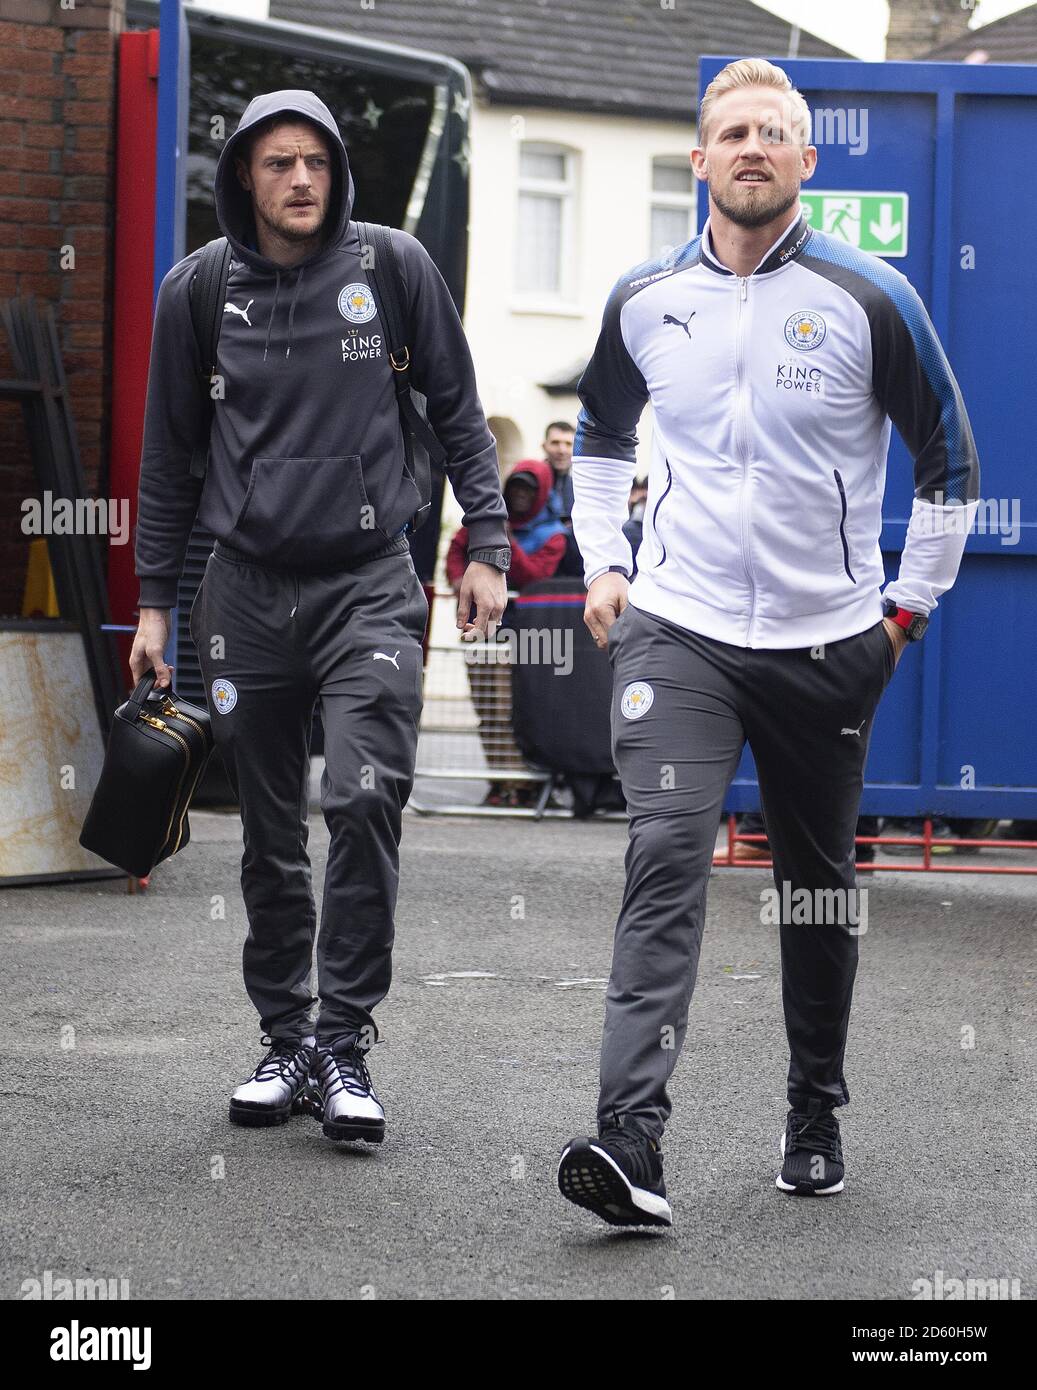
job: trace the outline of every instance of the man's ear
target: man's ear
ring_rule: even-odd
[[[700,182],[706,182],[708,179],[708,165],[704,149],[700,147],[696,147],[691,153],[691,162],[695,178]]]
[[[818,150],[812,145],[805,148],[803,152],[801,176],[801,180],[805,182],[812,178],[816,169],[818,157]]]
[[[234,165],[236,175],[241,186],[246,191],[251,191],[251,180],[248,168],[244,160],[240,157],[235,157]]]

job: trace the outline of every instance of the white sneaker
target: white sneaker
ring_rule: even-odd
[[[333,1140],[364,1140],[370,1143],[382,1143],[384,1136],[385,1124],[384,1111],[375,1093],[362,1051],[355,1046],[352,1036],[347,1036],[327,1046],[317,1046],[311,1075],[323,1103],[323,1134]]]
[[[262,1043],[270,1048],[248,1079],[236,1088],[230,1100],[229,1118],[232,1123],[247,1126],[270,1126],[287,1122],[301,1093],[308,1084],[314,1049],[294,1039],[274,1039],[263,1036]]]

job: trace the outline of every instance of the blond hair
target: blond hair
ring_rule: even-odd
[[[706,89],[700,106],[698,135],[700,147],[706,144],[708,125],[714,105],[720,97],[733,90],[757,86],[769,88],[782,93],[788,108],[791,128],[802,146],[810,145],[812,129],[811,113],[806,101],[783,69],[764,59],[752,58],[733,62],[720,71]]]

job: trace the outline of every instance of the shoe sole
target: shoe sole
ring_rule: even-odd
[[[790,1184],[784,1181],[780,1173],[776,1179],[776,1188],[791,1195],[808,1196],[820,1196],[833,1195],[844,1190],[844,1180],[840,1179],[837,1183],[825,1188],[816,1188],[808,1183]],[[785,1153],[785,1133],[782,1133],[780,1140],[780,1150],[783,1160]]]
[[[310,1086],[304,1086],[287,1105],[276,1107],[263,1106],[257,1103],[231,1100],[229,1104],[229,1122],[245,1127],[270,1127],[286,1123],[293,1115],[308,1114],[313,1115],[315,1106],[319,1111],[319,1098],[314,1099],[315,1094]],[[317,1113],[316,1118],[321,1118],[321,1114]]]
[[[246,1127],[270,1127],[286,1123],[291,1114],[291,1105],[276,1107],[262,1106],[252,1103],[231,1100],[229,1107],[229,1119],[231,1123]]]
[[[323,1120],[322,1125],[322,1134],[333,1142],[354,1141],[361,1141],[373,1144],[381,1144],[384,1139],[385,1126],[383,1121],[337,1121]]]
[[[562,1196],[577,1205],[591,1211],[611,1225],[620,1226],[650,1225],[667,1227],[672,1225],[672,1212],[666,1199],[632,1185],[618,1166],[605,1151],[590,1143],[565,1148],[560,1158],[558,1170],[558,1185]]]

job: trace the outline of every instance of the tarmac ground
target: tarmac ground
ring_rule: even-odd
[[[1008,1280],[1025,1300],[1037,1289],[1033,1149],[1036,1107],[1037,894],[1032,877],[873,874],[846,1063],[852,1103],[840,1112],[847,1163],[846,1192],[831,1199],[789,1199],[775,1189],[787,1054],[782,1024],[776,929],[760,924],[760,892],[773,883],[766,869],[715,870],[690,1028],[672,1087],[674,1114],[663,1146],[674,1228],[650,1233],[616,1231],[560,1199],[554,1179],[563,1141],[593,1126],[598,1049],[613,926],[621,895],[626,828],[621,822],[513,821],[406,816],[393,988],[378,1017],[383,1038],[368,1060],[389,1121],[383,1147],[334,1145],[304,1116],[272,1130],[242,1130],[227,1123],[227,1096],[259,1058],[258,1025],[239,978],[245,920],[239,885],[241,829],[237,815],[193,810],[191,845],[154,872],[147,892],[130,895],[123,879],[0,890],[3,969],[0,1289],[12,1300],[42,1277],[126,1280],[130,1298],[911,1299],[935,1277]],[[328,833],[316,813],[309,842],[319,905]]]

